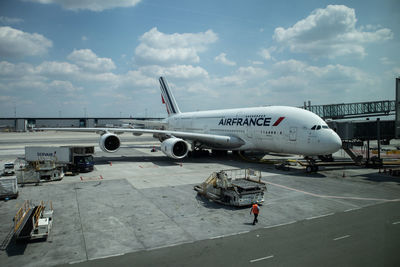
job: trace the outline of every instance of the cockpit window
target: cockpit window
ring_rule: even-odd
[[[329,129],[329,127],[325,125],[322,125],[322,128],[327,129]]]
[[[319,124],[316,129],[319,130],[321,129],[321,126]]]
[[[315,124],[311,129],[311,130],[315,130],[316,126]]]

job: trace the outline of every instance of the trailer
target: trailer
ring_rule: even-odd
[[[222,170],[218,172],[213,172],[202,184],[194,186],[194,190],[199,194],[211,200],[219,203],[238,207],[249,206],[255,203],[260,204],[264,203],[264,192],[267,188],[265,183],[261,181],[261,172],[249,169],[231,169],[229,170]]]
[[[17,198],[18,196],[18,187],[16,175],[11,177],[6,177],[0,178],[0,199],[6,199]]]
[[[62,146],[58,147],[46,146],[36,146],[34,147],[25,147],[25,160],[28,162],[53,162],[56,164],[65,166],[64,171],[67,172],[77,173],[82,172],[88,172],[93,171],[94,167],[94,160],[92,155],[94,154],[94,146]]]

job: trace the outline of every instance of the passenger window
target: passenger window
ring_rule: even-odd
[[[315,124],[311,129],[311,130],[315,130],[316,126]]]
[[[321,126],[319,124],[317,127],[317,130],[320,130],[321,128]]]

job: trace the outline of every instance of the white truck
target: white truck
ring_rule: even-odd
[[[14,163],[10,162],[4,164],[3,175],[6,176],[14,175],[15,173],[14,167]]]
[[[94,155],[94,146],[62,146],[58,147],[52,146],[37,146],[33,147],[25,147],[25,160],[28,162],[33,162],[52,161],[58,164],[62,164],[66,165],[66,171],[71,171],[75,173],[82,172],[89,172],[93,170],[94,166],[93,153]]]

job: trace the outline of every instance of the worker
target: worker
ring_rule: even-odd
[[[258,218],[257,220],[259,212],[259,207],[257,203],[253,203],[252,207],[250,211],[250,216],[252,212],[254,215],[253,225],[258,222]]]

